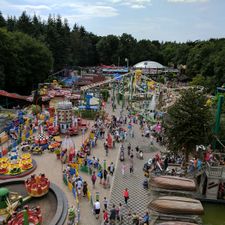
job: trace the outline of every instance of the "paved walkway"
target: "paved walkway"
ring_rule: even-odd
[[[131,213],[135,212],[142,217],[146,211],[150,198],[148,194],[149,190],[144,189],[142,184],[144,180],[144,176],[143,167],[144,163],[150,158],[156,154],[150,151],[150,143],[149,138],[142,137],[138,125],[134,125],[134,129],[135,137],[133,138],[129,138],[125,144],[125,159],[126,171],[124,177],[121,172],[122,162],[119,160],[116,168],[114,180],[112,188],[110,206],[111,208],[114,203],[117,207],[121,202],[124,206],[123,190],[128,187],[129,194],[128,207],[125,207],[125,213],[124,220],[122,224],[132,224],[131,218],[128,214],[130,211]],[[130,174],[129,168],[130,162],[127,152],[128,143],[130,143],[134,153],[134,173]],[[144,153],[144,160],[139,160],[141,159],[136,158],[136,154],[135,147],[138,145],[141,151],[142,149]]]

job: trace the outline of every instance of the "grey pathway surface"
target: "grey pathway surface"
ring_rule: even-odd
[[[149,190],[144,189],[142,184],[144,180],[144,176],[143,167],[144,164],[148,159],[153,157],[157,153],[150,150],[150,139],[141,136],[141,131],[140,133],[139,125],[135,124],[133,128],[134,130],[134,138],[129,137],[125,143],[125,159],[124,163],[126,166],[125,175],[123,176],[121,172],[122,163],[118,158],[115,174],[111,191],[110,208],[112,207],[112,203],[118,206],[121,201],[125,209],[124,221],[120,224],[132,224],[131,218],[128,214],[130,211],[131,213],[135,212],[142,217],[147,210],[147,206],[150,200]],[[129,168],[130,162],[127,152],[127,147],[130,142],[131,146],[131,149],[133,149],[134,157],[134,173],[130,174]],[[136,159],[136,153],[135,148],[138,145],[141,151],[142,149],[144,153],[144,160]],[[128,207],[125,206],[123,195],[123,190],[128,187],[129,194]]]

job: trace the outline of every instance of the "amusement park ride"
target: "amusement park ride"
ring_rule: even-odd
[[[23,208],[23,210],[16,211],[18,207],[20,207],[26,203],[32,198],[42,197],[47,194],[49,190],[50,184],[49,180],[48,180],[43,173],[37,176],[33,175],[25,181],[25,187],[29,196],[23,197],[16,192],[11,192],[6,188],[0,188],[0,224],[17,225],[27,225],[31,224],[38,225],[42,223],[42,217],[40,207],[30,208],[26,205]]]

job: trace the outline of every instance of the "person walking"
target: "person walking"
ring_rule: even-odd
[[[94,171],[91,178],[93,186],[94,189],[95,187],[95,183],[97,178],[95,174],[95,171]]]
[[[149,223],[151,220],[151,219],[148,212],[146,212],[142,219],[141,225],[149,225]]]
[[[104,169],[103,174],[103,186],[106,187],[107,176],[108,174],[107,170]]]
[[[103,174],[102,170],[99,170],[98,175],[98,176],[100,180],[100,184],[102,184]]]
[[[111,225],[115,224],[116,220],[116,211],[115,204],[113,204],[112,209],[110,211],[110,215],[109,220],[110,218],[110,223]]]
[[[123,193],[125,204],[128,205],[129,193],[127,188],[126,187]]]
[[[119,208],[118,206],[119,212],[119,216],[118,214],[119,218],[120,224],[123,220],[124,216],[124,206],[123,208],[122,203],[119,203]]]
[[[110,174],[108,172],[106,180],[106,188],[110,188]]]
[[[126,166],[123,161],[121,168],[121,171],[123,178],[125,175]]]
[[[133,174],[134,170],[133,167],[133,163],[131,161],[130,166],[130,174]]]
[[[131,145],[130,142],[127,148],[128,150],[128,156],[130,156],[131,149]]]
[[[113,177],[114,169],[114,165],[112,161],[109,167],[110,173]]]
[[[88,185],[86,181],[84,181],[83,186],[83,197],[87,196],[88,186],[87,188]]]
[[[106,209],[107,211],[108,205],[108,201],[106,197],[104,197],[103,203],[105,211]]]
[[[96,217],[96,219],[99,219],[100,209],[100,204],[99,200],[95,200],[97,201],[94,203],[94,209]]]
[[[106,143],[104,143],[105,152],[106,154],[106,158],[108,155],[108,150],[109,152],[108,148],[108,144]]]
[[[108,225],[109,220],[108,215],[108,214],[107,210],[103,210],[103,217],[104,225]]]

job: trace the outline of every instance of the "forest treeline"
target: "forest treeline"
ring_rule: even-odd
[[[0,12],[0,89],[21,93],[28,93],[36,86],[38,82],[45,80],[51,71],[56,71],[66,67],[77,66],[96,66],[100,64],[114,65],[126,65],[125,58],[129,58],[129,64],[132,65],[143,60],[149,60],[156,61],[166,66],[172,66],[175,68],[181,64],[186,65],[186,75],[192,79],[194,84],[199,84],[208,87],[211,91],[217,86],[221,86],[225,81],[225,38],[219,39],[213,39],[202,41],[189,41],[185,43],[169,42],[160,42],[157,40],[136,40],[132,35],[124,33],[120,36],[113,35],[99,36],[87,31],[83,26],[74,25],[72,29],[70,28],[67,20],[62,20],[61,16],[53,16],[49,15],[48,20],[44,21],[36,15],[30,16],[23,12],[19,18],[13,17],[4,18]]]

